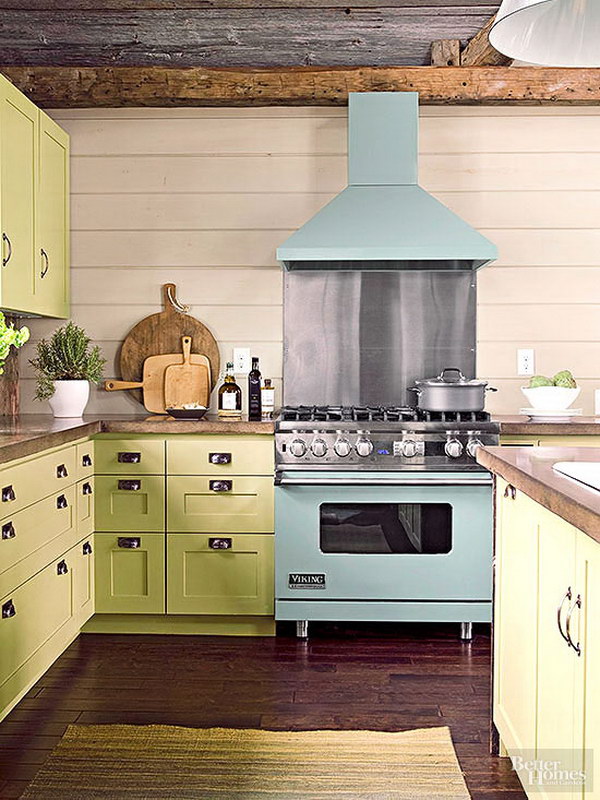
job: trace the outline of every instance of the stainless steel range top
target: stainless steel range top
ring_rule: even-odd
[[[401,470],[484,471],[475,460],[476,450],[482,445],[497,445],[499,441],[499,424],[491,421],[490,415],[484,412],[424,412],[405,407],[284,406],[276,423],[276,469],[280,471],[293,469],[328,470]]]

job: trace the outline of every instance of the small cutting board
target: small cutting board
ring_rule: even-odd
[[[164,396],[165,408],[182,408],[185,404],[196,403],[208,407],[211,387],[210,363],[206,357],[197,355],[193,359],[191,355],[192,338],[184,335],[181,340],[182,344],[183,361],[177,364],[171,364],[166,368],[164,378]],[[197,363],[200,358],[204,359],[205,363]]]
[[[107,391],[114,391],[132,389],[143,389],[143,404],[150,413],[166,414],[164,394],[164,378],[166,369],[171,365],[181,363],[181,355],[174,353],[147,357],[143,364],[143,374],[142,381],[132,381],[106,380],[104,386]]]

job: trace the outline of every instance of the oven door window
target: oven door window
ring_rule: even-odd
[[[445,503],[327,503],[320,506],[320,549],[324,553],[371,554],[448,554],[452,548],[452,506]]]

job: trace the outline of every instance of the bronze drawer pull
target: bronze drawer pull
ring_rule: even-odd
[[[12,485],[10,485],[3,488],[1,494],[1,498],[2,502],[8,502],[16,500],[16,495]]]
[[[48,272],[49,268],[49,258],[47,252],[41,247],[40,252],[41,256],[45,263],[41,270],[40,276],[43,280]]]
[[[82,466],[85,467],[91,467],[92,465],[92,459],[90,455],[85,453],[82,457]]]
[[[57,467],[56,471],[56,475],[59,479],[68,477],[68,471],[65,465],[63,464],[62,464]]]
[[[119,548],[130,549],[138,549],[141,545],[141,539],[138,537],[118,537],[117,543]]]
[[[139,491],[141,488],[141,480],[118,480],[118,489],[125,491]]]
[[[582,596],[578,595],[575,601],[569,610],[566,621],[566,635],[567,635],[569,644],[573,647],[578,656],[581,656],[581,650],[580,643],[575,644],[572,639],[570,630],[572,614],[576,608],[581,609],[582,605],[581,597]]]
[[[2,237],[2,241],[7,243],[8,247],[8,255],[2,258],[2,265],[5,266],[8,264],[12,256],[13,250],[11,241],[7,234],[3,231]]]
[[[56,503],[56,505],[57,509],[61,510],[67,508],[68,506],[68,501],[65,495],[61,495],[57,498]]]
[[[2,606],[2,619],[7,619],[16,616],[16,609],[12,600],[7,600]]]
[[[232,548],[232,538],[221,538],[211,537],[208,541],[209,548],[215,550],[227,550]]]
[[[140,463],[142,459],[142,456],[140,452],[119,452],[117,459],[119,463],[126,463],[131,464],[136,463]]]
[[[93,551],[90,542],[85,542],[82,547],[82,552],[84,556],[91,555]]]
[[[228,492],[232,490],[233,486],[233,482],[230,480],[209,480],[209,489],[214,492]]]
[[[82,487],[82,493],[84,496],[87,495],[91,495],[93,492],[92,486],[89,482],[85,482]]]
[[[517,491],[515,487],[510,484],[507,484],[506,489],[505,487],[504,497],[507,498],[509,497],[514,500],[516,496]]]
[[[12,520],[2,525],[2,540],[12,539],[16,537],[16,533]]]
[[[572,598],[572,590],[569,586],[559,605],[557,611],[557,624],[560,634],[565,641],[570,644],[569,638],[567,636],[564,632],[562,626],[562,622],[561,618],[564,604],[568,599],[570,601]]]
[[[68,573],[68,566],[66,561],[65,560],[61,560],[57,565],[57,574],[60,575],[64,575]]]
[[[229,452],[214,452],[209,454],[209,458],[208,456],[209,463],[217,465],[230,464],[232,463],[232,454]]]

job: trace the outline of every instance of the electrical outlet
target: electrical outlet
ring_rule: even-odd
[[[239,374],[248,374],[251,369],[251,354],[250,348],[236,347],[233,351],[234,373]]]
[[[533,375],[535,371],[534,349],[530,348],[517,349],[517,374],[520,376]]]

